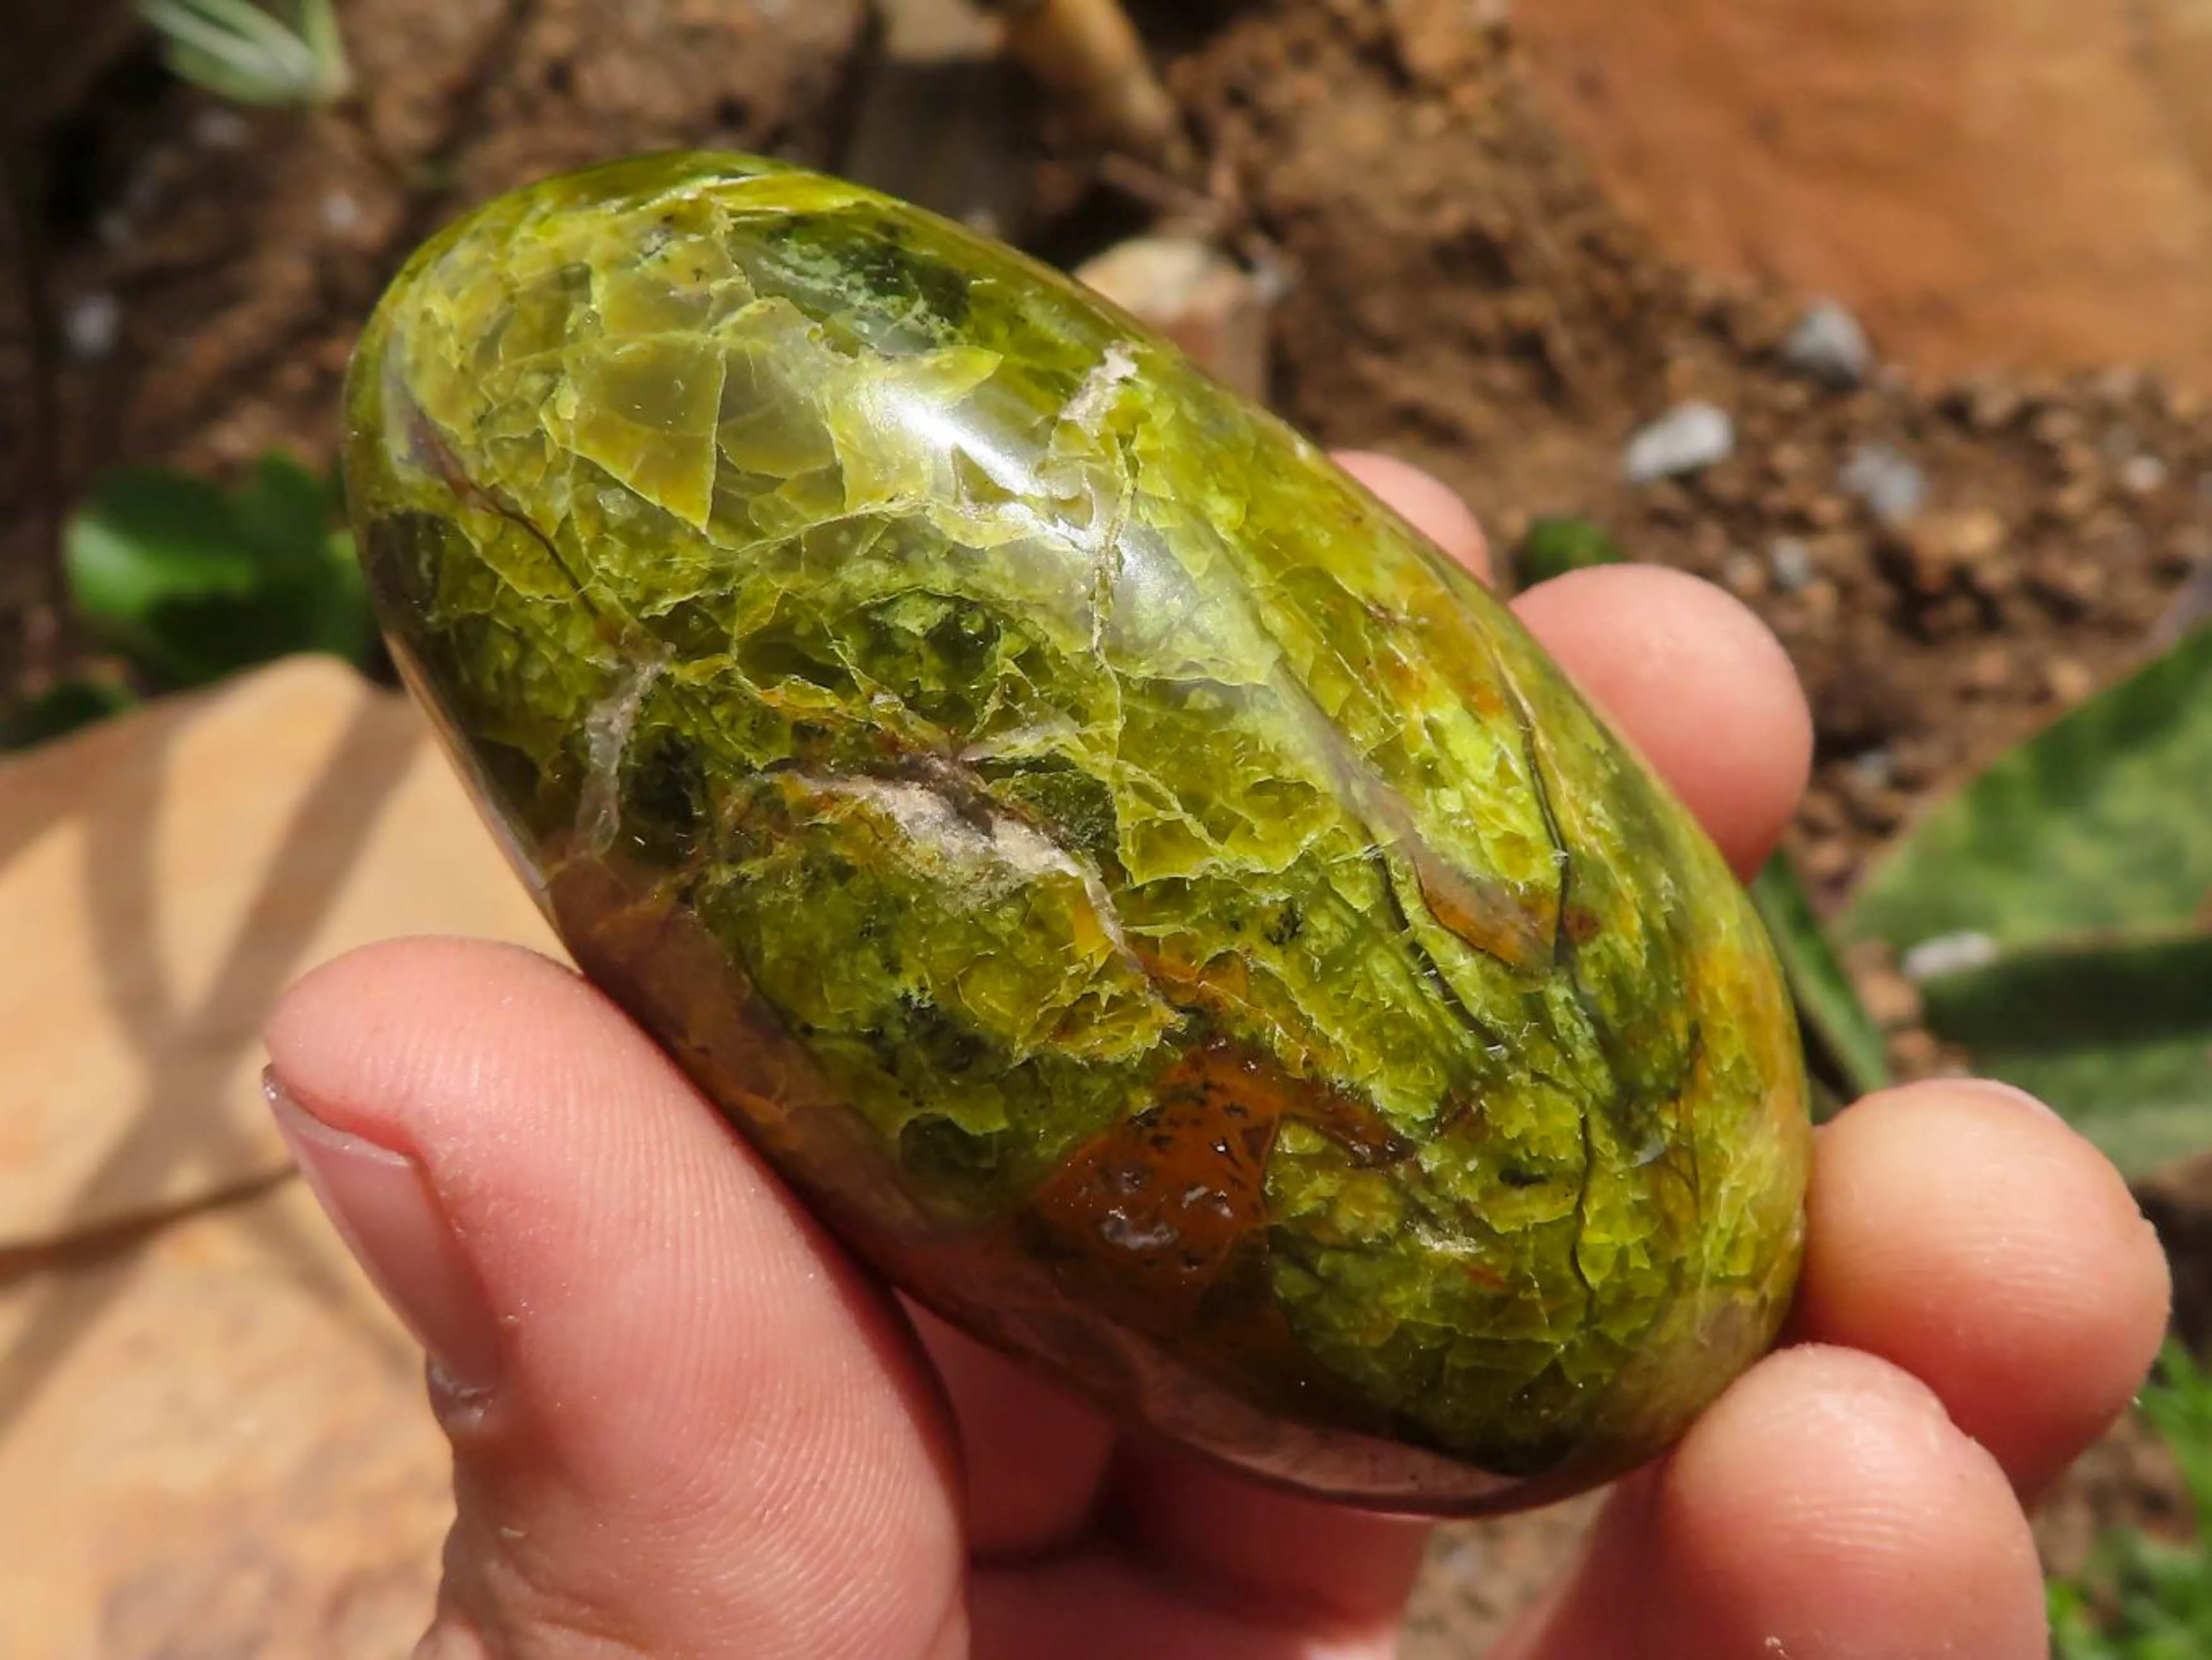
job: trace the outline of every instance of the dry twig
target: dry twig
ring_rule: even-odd
[[[1118,0],[980,0],[986,9],[1003,17],[1006,52],[1044,86],[1069,100],[1081,119],[1106,139],[1138,155],[1166,160],[1175,157],[1184,142],[1177,111],[1147,60],[1136,30]]]

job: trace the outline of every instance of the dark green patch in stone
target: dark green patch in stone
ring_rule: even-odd
[[[771,228],[762,240],[778,258],[763,273],[783,280],[795,291],[817,297],[833,316],[841,306],[853,307],[863,315],[912,328],[933,337],[948,338],[966,324],[970,314],[969,276],[909,246],[910,235],[896,219],[887,213],[861,208],[791,216]]]
[[[999,798],[1025,809],[1035,822],[1062,846],[1088,860],[1103,871],[1112,870],[1118,838],[1114,799],[1110,789],[1098,779],[1080,770],[1063,757],[1012,761],[981,760],[973,769]]]

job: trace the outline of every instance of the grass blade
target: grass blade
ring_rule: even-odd
[[[1882,1035],[1866,1007],[1815,914],[1795,866],[1786,853],[1777,851],[1753,879],[1748,890],[1779,958],[1800,1017],[1811,1069],[1838,1098],[1846,1102],[1893,1083]]]

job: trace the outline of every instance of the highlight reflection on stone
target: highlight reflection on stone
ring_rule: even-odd
[[[1650,1456],[1771,1339],[1796,1270],[1808,1135],[1796,1034],[1766,943],[1715,850],[1498,604],[1311,447],[1061,277],[943,222],[850,185],[740,156],[625,161],[511,195],[439,235],[394,283],[362,342],[349,390],[348,489],[361,544],[393,646],[571,947],[857,1252],[946,1316],[1127,1414],[1274,1480],[1380,1505],[1468,1511],[1549,1498]]]

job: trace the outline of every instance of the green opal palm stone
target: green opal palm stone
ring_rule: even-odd
[[[1528,1503],[1607,1477],[1661,1450],[1774,1335],[1797,1268],[1809,1131],[1791,1011],[1753,914],[1708,841],[1494,599],[1294,433],[1224,392],[1124,316],[1018,254],[860,187],[743,156],[692,155],[623,161],[507,196],[441,234],[397,279],[364,337],[349,383],[347,488],[360,543],[392,647],[580,965],[646,1026],[850,1246],[921,1303],[1125,1414],[1272,1480],[1372,1505],[1449,1512]]]

